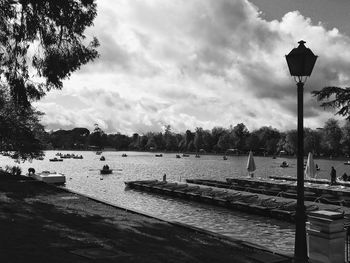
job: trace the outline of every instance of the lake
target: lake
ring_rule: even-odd
[[[294,241],[294,225],[286,222],[230,210],[209,205],[148,193],[132,190],[126,190],[124,182],[129,180],[162,179],[165,172],[168,181],[184,181],[188,178],[224,180],[229,177],[238,177],[247,175],[246,168],[247,156],[228,156],[228,160],[223,160],[222,155],[203,155],[197,159],[193,154],[189,157],[175,158],[175,154],[163,154],[163,157],[155,157],[155,153],[139,152],[121,152],[113,151],[101,153],[107,160],[103,162],[99,160],[100,156],[91,151],[60,151],[64,154],[71,153],[83,155],[84,159],[66,159],[62,162],[49,162],[49,158],[54,158],[57,151],[46,151],[45,159],[18,164],[7,157],[0,156],[0,166],[11,165],[20,165],[24,174],[30,166],[39,172],[45,170],[54,171],[65,174],[67,179],[66,188],[119,205],[164,218],[168,220],[181,222],[235,238],[255,243],[281,253],[293,253]],[[296,175],[296,159],[263,157],[254,157],[257,168],[255,177],[267,177],[271,175]],[[345,172],[350,173],[350,166],[345,166],[341,160],[314,160],[321,169],[318,174],[318,178],[329,178],[330,167],[334,165],[338,176]],[[100,176],[99,170],[104,164],[108,164],[113,170],[113,174]],[[281,161],[286,161],[291,165],[287,168],[280,168]],[[128,157],[122,157],[122,153],[127,153]]]

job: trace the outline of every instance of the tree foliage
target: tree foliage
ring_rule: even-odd
[[[323,139],[324,147],[328,154],[333,155],[338,155],[340,152],[341,145],[342,131],[339,125],[337,120],[333,119],[328,119],[323,128]]]
[[[37,100],[43,97],[46,91],[53,89],[62,89],[62,80],[67,78],[84,64],[94,59],[98,56],[96,49],[98,42],[94,37],[89,43],[84,34],[85,29],[90,26],[96,15],[96,5],[93,0],[67,0],[63,1],[49,0],[0,0],[0,31],[1,77],[9,88],[15,103],[24,106],[29,106],[31,100]]]
[[[7,91],[7,90],[0,88],[0,152],[6,153],[13,158],[20,160],[32,159],[41,156],[43,147],[42,142],[39,140],[41,135],[45,133],[44,128],[39,122],[42,113],[38,112],[32,107],[22,107],[24,106],[15,107],[13,101]]]
[[[30,105],[33,101],[41,99],[50,89],[62,89],[64,79],[69,78],[71,74],[85,64],[95,59],[98,55],[97,48],[99,44],[96,38],[88,40],[84,34],[86,28],[91,26],[96,15],[96,4],[94,0],[67,0],[63,1],[51,0],[0,0],[0,83],[2,91],[0,95],[1,102],[0,109],[0,141],[7,141],[6,145],[2,142],[0,150],[5,150],[10,148],[14,151],[13,156],[24,159],[39,156],[41,146],[37,138],[38,132],[42,127],[39,123],[40,114]],[[12,134],[8,134],[8,130],[12,130]]]
[[[290,130],[281,132],[271,127],[262,127],[250,132],[242,123],[227,129],[217,127],[209,131],[197,126],[195,132],[188,130],[182,133],[175,133],[171,131],[170,126],[162,132],[150,132],[139,135],[137,132],[130,136],[118,133],[106,135],[97,125],[91,134],[84,128],[77,128],[70,131],[60,130],[41,137],[46,139],[45,144],[52,145],[58,149],[77,149],[75,146],[78,145],[84,147],[79,149],[86,149],[100,147],[114,148],[118,150],[129,150],[148,151],[152,150],[161,151],[203,152],[201,149],[208,153],[227,154],[247,154],[249,150],[253,151],[255,155],[277,155],[281,154],[294,155],[297,153],[297,130]],[[350,155],[350,125],[348,121],[342,128],[334,119],[329,119],[325,124],[323,128],[314,129],[304,128],[304,153],[312,152],[316,157],[321,156],[338,156],[341,154]],[[238,146],[236,135],[241,134],[244,139]],[[245,127],[244,129],[235,129],[244,132],[234,133],[234,127]]]
[[[325,108],[336,108],[339,110],[335,113],[337,114],[346,117],[347,120],[350,120],[350,107],[349,109],[350,101],[350,87],[343,88],[339,87],[329,86],[331,87],[324,87],[322,90],[318,91],[314,91],[312,92],[314,96],[316,96],[317,100],[321,102],[321,106]]]

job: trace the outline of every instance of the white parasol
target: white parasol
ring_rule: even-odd
[[[247,165],[248,174],[252,177],[253,177],[254,173],[255,169],[256,171],[256,166],[254,160],[252,151],[249,152],[249,153]]]
[[[307,163],[305,169],[305,176],[308,178],[315,178],[316,172],[316,167],[314,162],[312,153],[310,152],[309,151]]]

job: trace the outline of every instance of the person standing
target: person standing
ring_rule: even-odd
[[[336,171],[334,167],[332,166],[330,175],[331,177],[331,185],[334,185],[336,182]]]

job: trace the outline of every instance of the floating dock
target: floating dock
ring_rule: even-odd
[[[167,182],[155,180],[148,180],[144,181],[131,181],[125,182],[126,186],[133,189],[137,189],[143,191],[148,191],[153,193],[162,194],[195,201],[202,202],[227,208],[274,218],[287,221],[294,221],[295,216],[296,200],[282,197],[272,197],[267,195],[229,189],[221,189],[217,187],[184,183],[172,182]],[[331,205],[317,204],[313,202],[305,202],[306,213],[320,209],[324,210],[325,209],[339,211],[341,207]],[[344,213],[350,213],[350,209],[343,208]]]
[[[280,179],[267,178],[269,179],[257,178],[227,178],[226,180],[229,185],[233,188],[240,188],[248,190],[254,189],[262,193],[270,195],[276,195],[283,196],[289,198],[297,198],[297,180],[288,180],[278,178]],[[324,203],[339,205],[350,206],[350,187],[338,184],[339,185],[333,185],[318,183],[304,182],[304,190],[305,200],[314,201],[318,201]]]
[[[304,179],[305,184],[306,183],[323,184],[330,185],[330,180],[326,179],[322,179],[310,178],[308,179]],[[297,180],[297,178],[296,177],[286,176],[269,176],[270,179],[279,180],[291,181],[296,182]],[[339,180],[334,183],[335,186],[345,186],[350,187],[350,182],[346,181],[339,181]]]

